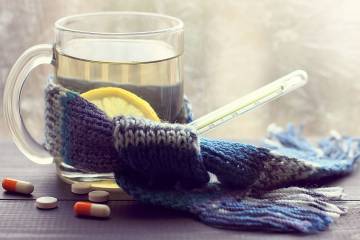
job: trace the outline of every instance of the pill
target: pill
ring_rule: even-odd
[[[10,178],[4,178],[2,181],[2,187],[6,190],[10,192],[22,193],[23,194],[28,194],[32,193],[34,189],[34,185],[30,182],[23,181]]]
[[[79,216],[90,216],[102,218],[106,218],[110,216],[111,211],[109,207],[110,206],[108,206],[104,204],[99,204],[88,202],[87,202],[80,201],[75,203],[73,208],[76,215]]]
[[[98,203],[105,202],[109,200],[109,193],[107,191],[97,190],[95,191],[93,191],[89,192],[88,197],[89,201]]]
[[[42,197],[40,197],[36,199],[36,207],[40,209],[52,209],[57,207],[58,202],[57,198],[46,196]]]
[[[91,185],[89,183],[83,182],[76,182],[71,185],[71,189],[72,193],[79,194],[88,194],[92,189],[91,190]]]

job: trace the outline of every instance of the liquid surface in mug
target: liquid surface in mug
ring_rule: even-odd
[[[181,109],[183,101],[182,59],[181,55],[176,55],[172,47],[164,42],[153,40],[140,40],[128,39],[120,40],[98,39],[78,39],[69,41],[61,50],[56,49],[55,57],[56,59],[56,78],[59,84],[69,89],[82,93],[92,89],[107,86],[120,87],[132,92],[149,102],[162,120],[174,121]]]

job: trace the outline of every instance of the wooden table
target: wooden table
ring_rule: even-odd
[[[213,228],[205,225],[188,215],[183,213],[149,206],[143,206],[121,195],[117,196],[109,204],[112,210],[112,217],[107,220],[85,219],[73,216],[72,207],[75,201],[84,198],[72,194],[68,186],[56,177],[54,165],[38,165],[29,161],[20,153],[11,141],[0,141],[1,150],[0,157],[0,177],[10,177],[22,179],[33,182],[36,188],[32,196],[28,197],[1,192],[0,199],[0,239],[39,239],[84,239],[88,240],[93,239],[129,239],[163,240],[174,239],[204,239],[208,240],[217,239],[302,239],[360,239],[360,175],[359,171],[348,177],[335,181],[332,185],[343,186],[347,194],[345,202],[349,207],[349,213],[335,222],[329,230],[316,235],[303,236],[299,235],[268,233],[232,231]],[[56,197],[60,200],[58,209],[53,210],[39,210],[34,207],[34,198],[47,195]]]

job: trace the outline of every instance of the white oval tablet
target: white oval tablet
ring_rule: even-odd
[[[89,193],[92,189],[91,188],[91,184],[84,182],[76,182],[71,185],[71,189],[72,193],[79,194],[85,194]]]
[[[109,192],[100,190],[96,190],[98,191],[93,191],[89,192],[88,196],[89,200],[89,201],[98,203],[105,202],[109,200]]]
[[[57,198],[46,196],[44,197],[40,197],[36,199],[36,207],[40,209],[52,209],[57,207],[58,202]]]

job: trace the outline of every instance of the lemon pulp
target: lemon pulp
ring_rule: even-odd
[[[112,118],[119,115],[132,116],[141,117],[149,119],[155,121],[160,121],[160,120],[156,113],[149,103],[143,99],[131,92],[121,88],[113,87],[104,87],[100,88],[93,89],[80,95],[84,98],[95,105],[100,109],[105,112],[108,117]]]

